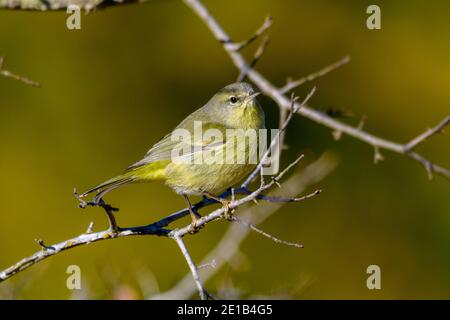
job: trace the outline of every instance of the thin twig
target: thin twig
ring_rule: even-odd
[[[327,74],[336,69],[350,62],[350,58],[351,57],[347,56],[340,60],[322,69],[307,76],[294,81],[292,80],[288,80],[285,86],[281,87],[278,91],[282,94],[285,94],[294,89],[304,84],[304,83],[312,81]]]
[[[3,77],[11,78],[31,86],[35,87],[39,87],[41,86],[40,83],[37,82],[26,77],[21,76],[11,72],[12,71],[4,70],[3,67],[4,61],[4,57],[2,56],[0,56],[0,75],[5,76]]]
[[[248,71],[249,70],[255,67],[256,63],[260,60],[264,53],[269,43],[269,36],[266,35],[263,40],[261,44],[256,51],[252,60],[249,66],[245,69],[241,71],[237,79],[237,82],[241,82],[246,78]]]
[[[229,45],[228,47],[230,50],[239,51],[243,49],[259,38],[262,34],[270,28],[273,22],[271,17],[267,16],[262,25],[250,38],[246,40],[239,43],[234,43],[230,41],[228,41]]]
[[[237,216],[232,216],[232,221],[241,224],[250,229],[277,243],[299,248],[304,248],[303,244],[292,242],[285,241],[278,238],[258,228],[252,224],[236,217]]]
[[[447,116],[446,118],[442,120],[439,124],[434,127],[430,129],[429,129],[406,144],[405,148],[408,152],[412,150],[429,138],[434,135],[443,131],[444,128],[449,124],[450,120],[450,116]]]
[[[202,264],[197,267],[197,269],[210,268],[208,267],[215,268],[217,265],[217,263],[215,259],[214,258],[211,262]]]

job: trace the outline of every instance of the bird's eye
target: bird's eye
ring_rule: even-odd
[[[230,102],[233,104],[237,103],[238,99],[236,96],[231,96],[230,98]]]

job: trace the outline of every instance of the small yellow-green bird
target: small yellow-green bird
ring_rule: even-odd
[[[226,206],[227,202],[216,195],[235,185],[254,169],[256,164],[249,161],[242,163],[237,161],[216,163],[207,159],[200,163],[193,161],[173,161],[173,154],[174,148],[180,148],[180,141],[173,138],[173,133],[178,130],[195,136],[195,126],[200,122],[203,131],[210,129],[217,130],[223,135],[224,139],[220,142],[195,138],[186,144],[194,150],[189,156],[193,156],[199,149],[212,157],[212,154],[224,154],[230,139],[225,140],[227,129],[257,130],[265,128],[265,117],[263,111],[255,98],[258,94],[249,83],[239,82],[228,85],[217,92],[205,105],[188,116],[173,131],[158,142],[147,152],[143,159],[128,167],[124,173],[109,180],[83,193],[79,197],[83,197],[97,190],[98,194],[94,197],[93,202],[97,204],[106,193],[121,186],[136,182],[162,180],[177,193],[183,196],[189,208],[194,227],[200,215],[192,209],[188,196],[193,195],[205,196],[220,202]],[[243,152],[249,153],[248,143],[243,146],[238,144],[235,148],[236,153]]]

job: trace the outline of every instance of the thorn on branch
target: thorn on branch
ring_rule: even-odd
[[[91,221],[86,231],[86,234],[91,234],[93,230],[94,224],[93,220],[92,223]]]
[[[343,119],[348,119],[353,117],[355,115],[350,111],[344,110],[331,107],[328,107],[325,113],[329,116],[336,119],[340,118]]]
[[[433,166],[431,162],[427,161],[426,163],[425,161],[425,168],[427,172],[428,178],[430,180],[434,179],[433,178]]]
[[[367,116],[365,115],[364,114],[361,118],[360,122],[359,122],[357,127],[359,131],[360,130],[363,130],[363,128],[367,119]]]
[[[56,250],[53,246],[49,246],[45,245],[44,240],[40,239],[35,239],[35,241],[38,245],[42,247],[43,250],[51,250],[55,251]]]
[[[374,146],[374,164],[378,164],[380,162],[384,160],[384,156],[381,153],[378,146]]]
[[[333,132],[332,130],[332,136],[335,141],[339,141],[342,137],[342,131],[338,130],[334,130]]]

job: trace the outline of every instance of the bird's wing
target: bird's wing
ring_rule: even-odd
[[[222,135],[222,139],[220,140],[210,137],[209,139],[205,138],[198,134],[194,135],[194,124],[179,126],[175,129],[184,129],[184,132],[190,135],[190,140],[184,139],[178,139],[177,136],[172,133],[168,134],[153,146],[146,154],[143,159],[128,167],[127,170],[132,170],[157,161],[172,160],[173,158],[174,149],[181,150],[183,151],[181,158],[186,159],[192,159],[197,153],[215,149],[217,150],[222,149],[225,144],[226,132],[227,127],[221,124],[213,122],[202,122],[202,127],[201,125],[203,136],[208,129],[214,129]]]

